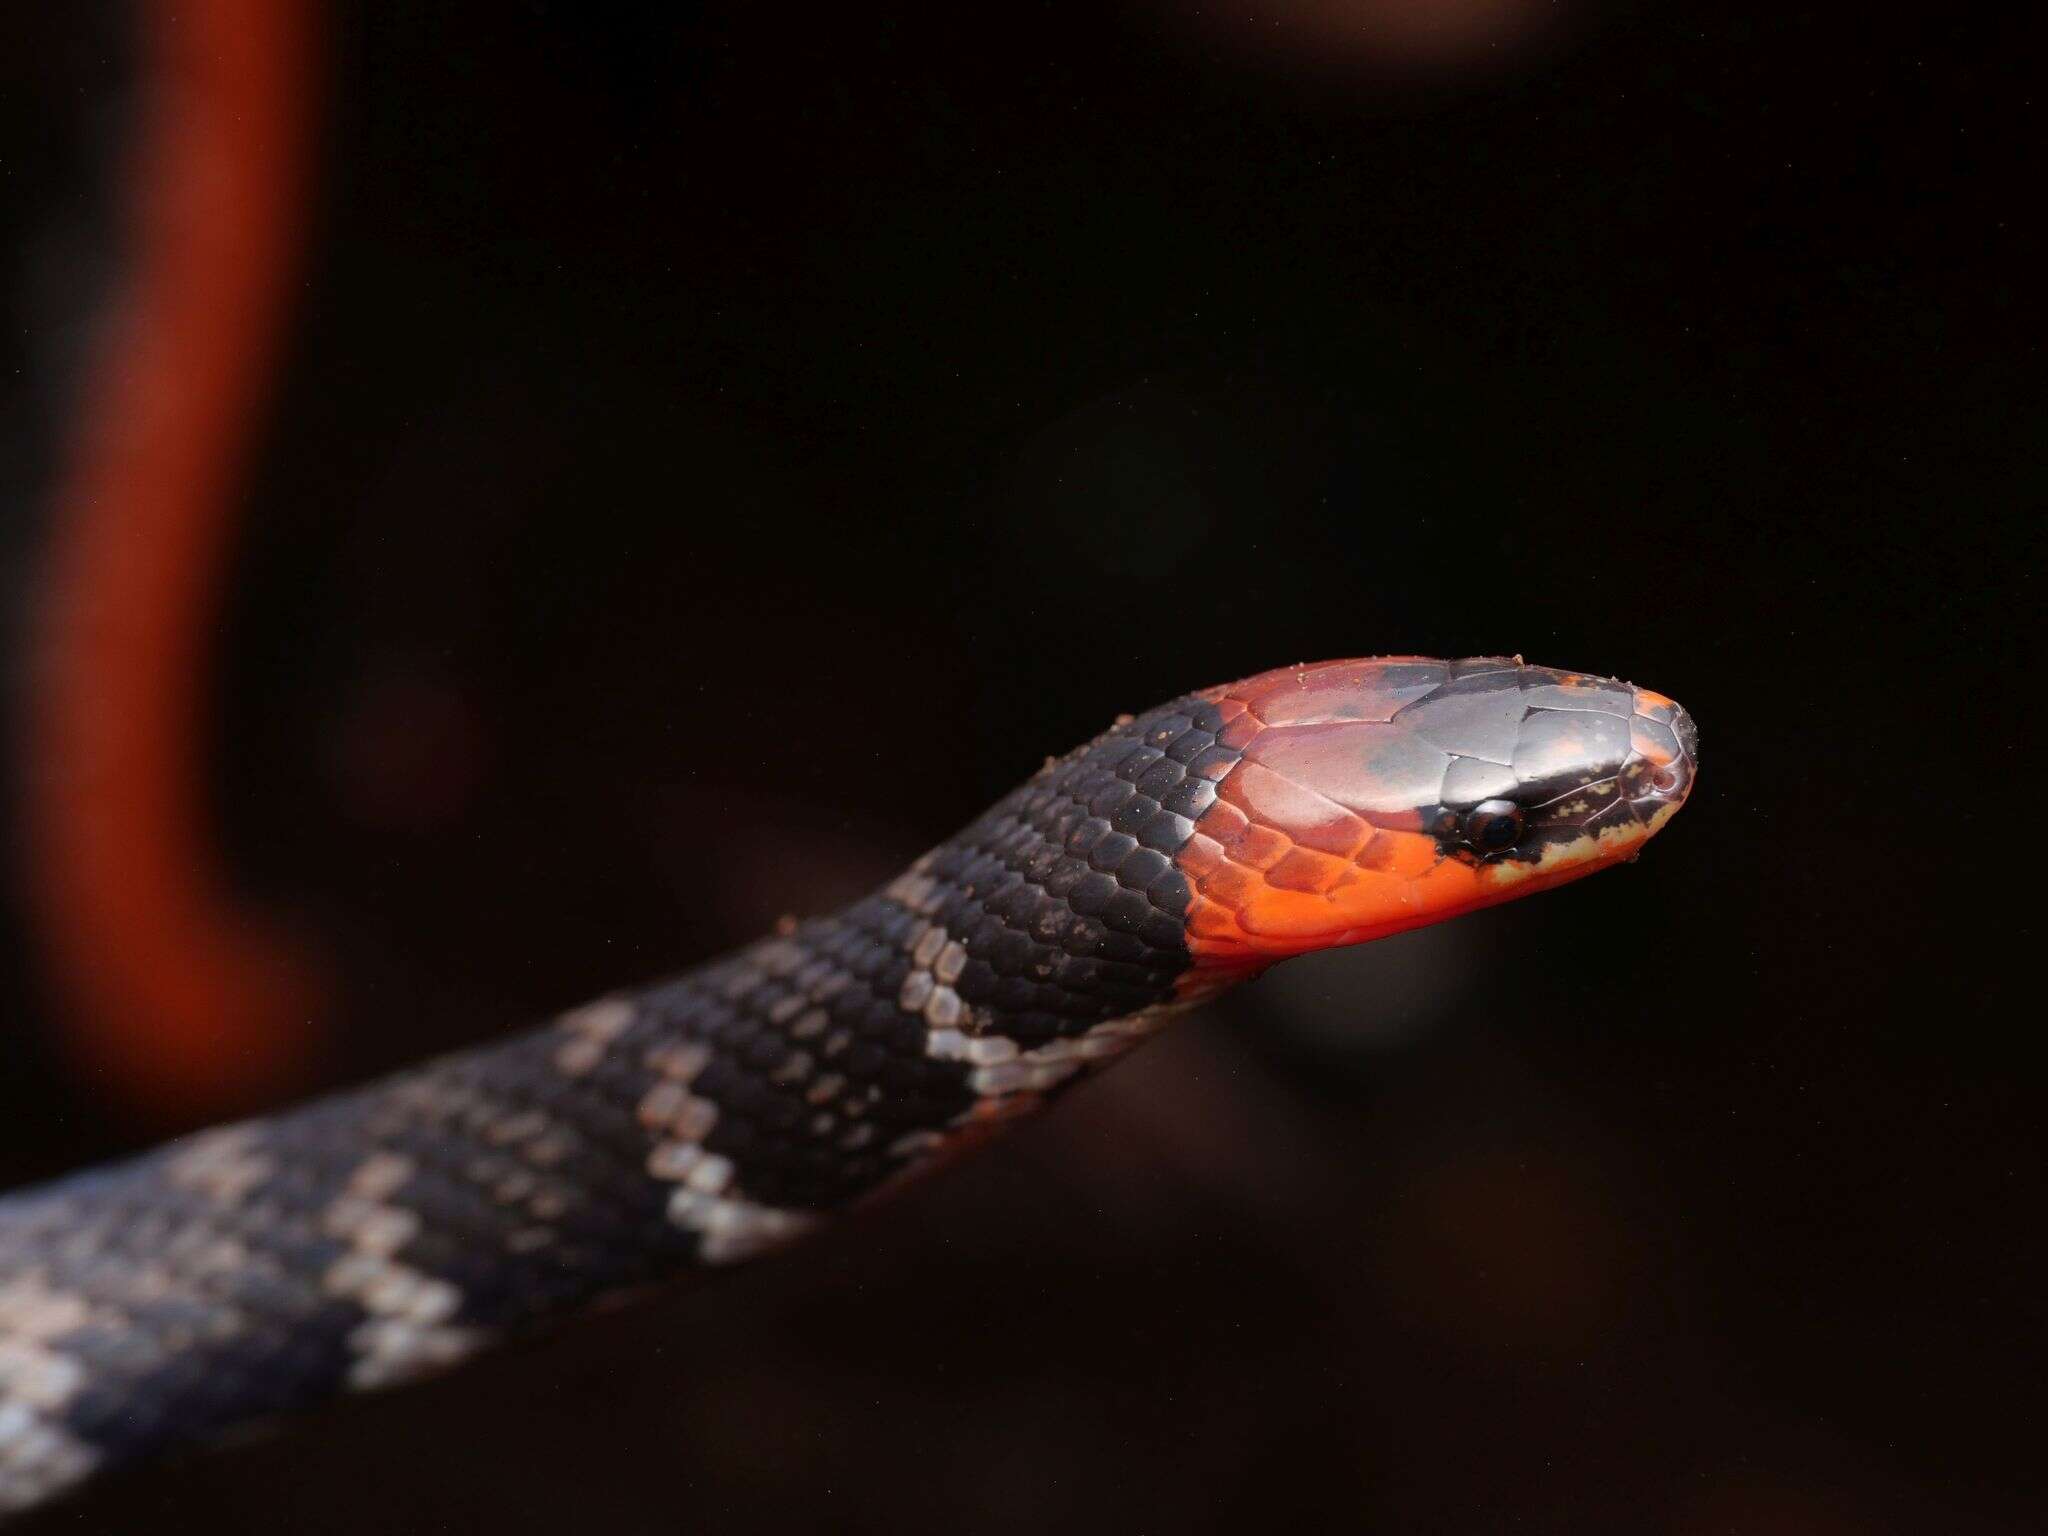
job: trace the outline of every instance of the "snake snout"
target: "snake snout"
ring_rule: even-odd
[[[1696,771],[1698,758],[1698,730],[1689,712],[1668,697],[1647,688],[1633,687],[1634,706],[1630,727],[1632,756],[1642,760],[1648,770],[1633,792],[1639,809],[1670,807],[1675,810],[1688,797]]]

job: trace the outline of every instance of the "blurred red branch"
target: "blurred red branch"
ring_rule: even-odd
[[[241,482],[298,266],[309,174],[317,38],[312,0],[158,0],[143,7],[142,120],[131,188],[134,256],[87,379],[76,435],[58,491],[29,727],[28,815],[33,901],[77,1060],[116,1096],[159,1117],[211,1116],[283,1087],[305,1062],[315,990],[307,967],[231,902],[206,806],[205,742],[210,652]]]

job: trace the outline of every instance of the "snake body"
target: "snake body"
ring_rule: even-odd
[[[34,1506],[102,1471],[321,1401],[435,1371],[616,1294],[774,1247],[1039,1104],[1087,1069],[1122,1054],[1175,1012],[1289,954],[1378,936],[1568,880],[1634,854],[1686,798],[1696,755],[1690,720],[1661,694],[1496,657],[1450,663],[1398,657],[1285,669],[1178,699],[1114,727],[1041,771],[878,893],[662,985],[598,1000],[530,1033],[278,1115],[208,1131],[130,1161],[0,1200],[0,1513]]]

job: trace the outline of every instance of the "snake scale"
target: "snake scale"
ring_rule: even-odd
[[[319,1401],[428,1374],[619,1293],[770,1249],[1043,1102],[1086,1070],[1123,1054],[1174,1013],[1288,955],[1376,937],[1557,884],[1634,855],[1685,801],[1697,756],[1691,720],[1665,696],[1611,680],[1500,659],[1381,658],[1291,667],[1186,696],[1115,726],[1042,770],[879,892],[673,980],[588,1004],[535,1031],[283,1113],[198,1134],[128,1162],[0,1199],[0,1514],[39,1505],[99,1473]]]

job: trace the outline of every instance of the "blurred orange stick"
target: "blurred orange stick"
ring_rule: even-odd
[[[32,903],[77,1060],[116,1099],[159,1120],[212,1117],[284,1088],[307,1064],[317,992],[309,968],[231,903],[206,804],[205,744],[211,645],[240,487],[297,270],[311,161],[316,38],[313,0],[154,0],[140,8],[146,33],[138,155],[131,168],[134,257],[85,385],[77,432],[58,491],[28,725],[27,823]]]

